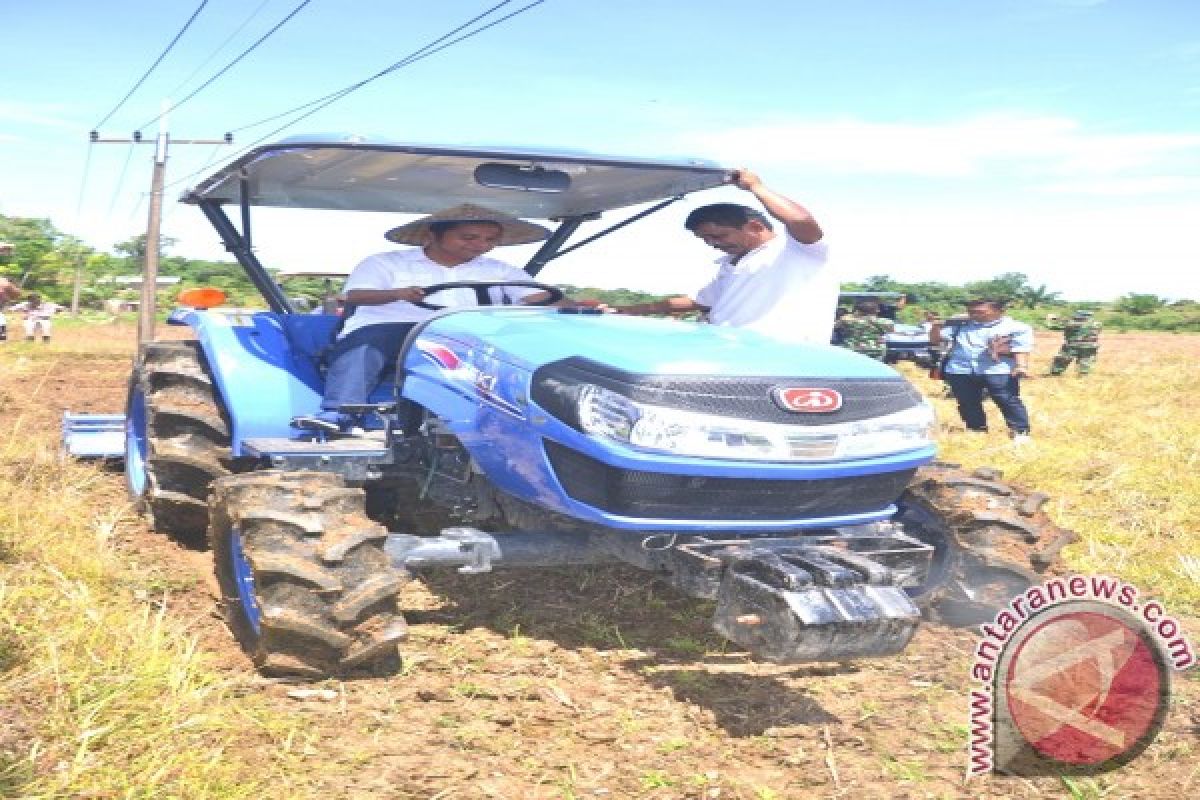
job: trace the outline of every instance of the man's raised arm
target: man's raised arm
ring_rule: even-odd
[[[747,169],[738,169],[733,176],[734,184],[739,188],[752,193],[762,204],[771,216],[783,223],[789,235],[795,240],[804,244],[812,244],[818,242],[823,236],[823,232],[810,211],[789,198],[767,187],[757,174]]]

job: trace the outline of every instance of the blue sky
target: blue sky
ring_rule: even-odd
[[[775,187],[810,207],[827,230],[832,253],[848,281],[875,275],[959,283],[1016,270],[1072,299],[1109,299],[1131,291],[1200,299],[1200,7],[1194,0],[843,0],[764,0],[754,3],[548,0],[507,22],[373,83],[271,138],[329,130],[420,142],[535,144],[628,155],[695,155],[753,168]],[[117,104],[199,5],[199,0],[148,3],[6,2],[0,13],[6,67],[0,81],[0,214],[43,217],[101,250],[144,230],[152,147],[87,143],[87,132]],[[174,138],[216,138],[372,75],[492,5],[496,0],[312,2],[237,66],[167,117]],[[137,126],[152,140],[163,99],[180,100],[293,10],[300,0],[210,0],[174,49],[99,133],[127,137]],[[690,205],[747,196],[728,188],[708,193],[546,269],[545,280],[686,292],[707,280],[713,255],[679,227]],[[309,214],[301,222],[270,214],[256,232],[261,259],[272,268],[350,268],[359,258],[388,246],[380,234],[395,222],[376,215]],[[277,124],[237,130],[234,148],[176,145],[168,165],[168,199],[202,176],[190,174],[271,132]],[[223,257],[215,237],[196,209],[168,202],[162,232],[179,240],[171,254],[202,258]]]

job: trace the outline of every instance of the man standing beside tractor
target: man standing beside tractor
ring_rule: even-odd
[[[1098,337],[1102,326],[1093,316],[1093,312],[1086,310],[1079,310],[1074,312],[1070,319],[1062,320],[1054,314],[1047,315],[1046,322],[1048,328],[1063,331],[1064,337],[1062,345],[1051,364],[1049,375],[1058,376],[1063,375],[1071,363],[1075,360],[1079,376],[1088,375],[1094,365],[1098,351]]]
[[[707,244],[725,253],[717,262],[719,268],[713,280],[692,297],[677,296],[654,302],[610,307],[615,312],[633,314],[668,314],[707,310],[710,324],[747,328],[781,340],[797,343],[827,344],[834,320],[840,283],[828,263],[827,249],[820,226],[808,209],[767,187],[758,175],[744,168],[733,172],[733,185],[754,195],[772,217],[784,225],[785,234],[776,233],[769,218],[757,209],[734,203],[718,203],[694,209],[684,222],[686,228]]]

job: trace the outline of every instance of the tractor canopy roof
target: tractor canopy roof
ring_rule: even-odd
[[[599,155],[580,151],[523,148],[408,144],[354,136],[305,135],[254,148],[228,164],[184,194],[183,202],[334,210],[425,213],[464,203],[474,203],[525,218],[556,219],[590,216],[604,211],[675,197],[728,183],[730,171],[704,159],[646,159]]]

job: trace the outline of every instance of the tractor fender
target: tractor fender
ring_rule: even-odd
[[[187,324],[195,331],[221,400],[230,415],[232,456],[242,455],[242,443],[250,437],[288,437],[292,432],[289,423],[293,416],[320,408],[321,384],[316,354],[302,352],[292,344],[285,327],[284,315],[262,312],[230,312],[189,310],[173,317],[175,324]],[[315,315],[285,315],[310,324],[304,327],[327,329],[330,340],[337,318]]]

